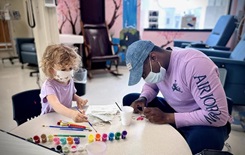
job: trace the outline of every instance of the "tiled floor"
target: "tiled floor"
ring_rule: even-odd
[[[0,125],[0,129],[3,129],[7,131],[11,131],[13,129],[17,126],[15,121],[13,121],[12,111],[11,96],[16,93],[26,90],[31,89],[38,88],[38,85],[36,83],[36,76],[32,77],[29,76],[31,69],[27,67],[25,69],[21,69],[20,64],[16,61],[14,65],[7,61],[5,61],[4,64],[0,63]],[[122,97],[126,94],[132,92],[140,92],[143,81],[139,81],[141,82],[135,86],[131,87],[127,86],[128,74],[128,70],[124,67],[120,67],[120,72],[123,73],[123,76],[115,77],[108,73],[101,71],[95,73],[93,79],[88,81],[86,85],[86,94],[82,97],[89,100],[89,104],[113,104],[115,101],[121,104]],[[245,132],[242,132],[240,126],[232,126],[232,131],[228,140],[227,141],[231,147],[233,155],[245,155],[245,146],[244,148],[245,140]]]

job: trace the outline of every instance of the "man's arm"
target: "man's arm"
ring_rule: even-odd
[[[222,85],[220,81],[217,67],[210,59],[206,58],[197,58],[189,62],[186,67],[185,73],[187,85],[189,86],[194,99],[200,108],[195,111],[186,113],[175,113],[175,118],[176,126],[178,127],[196,125],[221,126],[225,125],[229,119],[228,107],[225,93]]]
[[[142,91],[140,97],[144,97],[146,100],[146,105],[154,99],[157,95],[159,91],[159,90],[156,84],[153,84],[145,83],[142,89]]]

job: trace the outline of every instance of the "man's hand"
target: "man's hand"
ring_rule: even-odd
[[[153,123],[160,124],[173,124],[175,123],[174,118],[174,113],[166,113],[162,111],[158,108],[152,107],[148,107],[144,109],[143,113],[148,120]]]
[[[142,113],[145,106],[146,100],[144,97],[141,97],[139,98],[132,103],[131,106],[132,107],[134,108],[134,113]]]

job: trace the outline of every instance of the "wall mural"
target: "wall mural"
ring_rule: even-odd
[[[80,23],[80,7],[79,0],[58,0],[58,4],[56,9],[57,9],[58,20],[59,32],[60,34],[64,33],[65,34],[78,34],[81,32]]]
[[[140,32],[140,38],[146,40],[150,40],[159,46],[164,47],[169,46],[173,46],[173,40],[180,37],[184,34],[180,32],[171,32],[167,31],[163,32],[156,31],[144,32],[140,27],[139,20],[140,22],[140,0],[137,1],[137,5],[133,2],[128,0],[105,0],[105,17],[109,28],[110,34],[113,38],[120,38],[120,31],[125,27],[129,26],[128,23],[137,23],[132,25],[136,27]],[[60,34],[74,34],[78,35],[81,34],[80,19],[81,19],[80,14],[80,7],[79,0],[58,0],[57,12],[58,18],[58,22],[59,30]],[[132,8],[131,5],[137,6],[137,11],[135,13],[135,8]],[[136,14],[136,20],[129,15]],[[127,11],[123,12],[124,7]],[[123,18],[124,15],[124,20]]]
[[[159,37],[156,38],[161,38],[162,40],[162,42],[159,46],[162,48],[168,47],[172,46],[172,44],[175,38],[178,38],[183,35],[182,34],[181,32],[171,31],[168,31],[164,32],[158,32],[159,36]]]
[[[58,0],[57,12],[58,18],[59,33],[62,34],[79,34],[81,33],[80,22],[81,17],[80,16],[80,7],[79,0]],[[115,31],[115,26],[117,29],[121,29],[122,27],[123,26],[119,25],[122,21],[122,0],[106,0],[105,3],[106,9],[105,11],[106,15],[106,20],[108,24],[108,26],[111,32],[111,35],[114,35]]]
[[[140,7],[140,1],[138,6],[137,5],[137,0],[136,1],[128,0],[123,0],[123,28],[127,28],[130,27],[138,29],[137,28],[137,8],[139,5]]]
[[[109,13],[108,11],[108,15],[111,14],[112,14],[111,19],[109,21],[111,22],[108,22],[108,28],[111,29],[116,21],[117,18],[122,15],[122,7],[121,9],[122,4],[122,0],[112,0],[113,3],[112,4],[114,5],[110,5],[111,2],[110,1],[108,5],[112,7],[108,8],[106,8],[107,11],[107,9],[111,11]],[[105,2],[108,3],[108,1]],[[106,15],[107,18],[107,14]]]

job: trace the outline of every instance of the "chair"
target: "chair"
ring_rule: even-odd
[[[234,103],[232,99],[228,97],[226,98],[227,100],[228,108],[228,112],[230,116],[232,115],[233,105]],[[227,132],[227,137],[226,135],[225,139],[226,141],[229,137],[229,135],[231,131],[231,126],[230,122],[227,122],[228,126],[227,124],[228,127]]]
[[[39,72],[38,67],[38,63],[36,50],[34,40],[34,38],[16,38],[16,48],[19,58],[20,63],[22,64],[21,66],[22,70],[24,68],[24,64],[28,63],[29,66],[32,66],[37,67],[37,70],[30,72],[30,76],[33,76],[34,73],[38,74]]]
[[[91,74],[92,69],[105,69],[107,70],[114,75],[118,76],[123,74],[119,74],[118,68],[119,60],[119,56],[115,54],[113,46],[118,46],[118,50],[119,49],[119,45],[117,44],[113,44],[110,37],[107,25],[106,23],[96,24],[85,24],[81,22],[82,31],[84,39],[84,44],[85,50],[83,53],[83,63],[85,67],[88,71],[88,77],[92,79],[92,72]],[[115,70],[112,70],[112,62],[114,62],[115,68]]]
[[[205,43],[199,42],[195,42],[179,40],[174,40],[174,46],[177,47],[183,47],[190,46],[194,48],[211,48],[225,50],[229,50],[229,48],[225,47],[230,38],[234,31],[236,27],[237,19],[232,15],[224,15],[220,17]]]
[[[34,90],[30,90],[18,93],[12,96],[13,115],[13,119],[16,121],[18,126],[22,124],[28,120],[37,116],[40,115],[41,111],[41,104],[39,95],[40,93],[40,89],[32,89]]]
[[[232,52],[230,51],[213,50],[205,49],[198,49],[210,57],[213,62],[220,68],[224,68],[227,71],[224,84],[224,88],[227,96],[233,99],[234,104],[241,105],[245,105],[245,79],[244,81],[245,73],[245,33]]]

